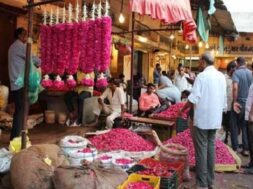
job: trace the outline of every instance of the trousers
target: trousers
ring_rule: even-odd
[[[83,112],[83,108],[84,100],[87,98],[91,97],[91,93],[86,91],[84,91],[79,94],[76,92],[73,91],[66,93],[64,97],[65,103],[69,112],[73,113],[75,110],[75,103],[77,103],[77,119],[78,123],[82,123]]]
[[[215,137],[216,131],[215,129],[209,130],[204,130],[194,126],[192,131],[193,139],[195,150],[196,170],[196,183],[198,187],[205,187],[212,186],[214,183],[214,178],[215,158]]]
[[[23,115],[22,113],[24,110],[24,92],[22,87],[21,89],[13,91],[12,90],[14,100],[15,108],[15,110],[13,118],[13,123],[11,131],[10,140],[11,140],[16,137],[20,136],[22,124],[22,119]]]
[[[232,110],[230,116],[230,123],[231,141],[233,150],[235,150],[235,151],[239,148],[238,137],[238,131],[241,130],[242,134],[242,144],[243,150],[248,150],[248,144],[247,127],[247,123],[245,120],[245,105],[241,104],[242,108],[241,107],[241,111],[238,115],[235,111]]]
[[[248,127],[247,125],[248,131],[248,141],[250,156],[250,160],[249,164],[253,166],[253,122],[248,122]]]

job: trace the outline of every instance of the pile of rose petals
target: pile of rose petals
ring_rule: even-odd
[[[136,181],[138,182],[131,182],[123,189],[154,189],[154,187],[149,184],[149,183],[141,181]]]
[[[178,112],[184,107],[185,103],[179,103],[175,104],[171,106],[166,110],[162,112],[154,114],[153,117],[153,118],[157,118],[165,120],[173,120],[177,119],[178,115]],[[186,112],[182,113],[182,117],[183,119],[187,119],[187,117],[188,111],[184,111]]]
[[[180,133],[176,136],[164,142],[164,144],[171,143],[181,144],[187,148],[189,153],[189,164],[192,166],[196,165],[195,164],[195,151],[189,128],[183,132]],[[215,163],[218,164],[224,164],[228,165],[235,164],[235,161],[233,157],[230,153],[226,145],[221,141],[217,139],[215,140],[216,154]]]
[[[145,151],[150,151],[154,150],[155,146],[152,142],[147,141],[140,136],[133,132],[127,129],[123,129],[119,128],[120,129],[113,129],[110,131],[104,134],[99,135],[89,138],[90,142],[99,150],[110,151],[118,150],[122,150],[134,152]]]
[[[142,160],[139,164],[145,167],[147,169],[140,171],[136,172],[139,174],[148,175],[164,177],[168,177],[172,176],[172,173],[167,170],[169,170],[169,166],[166,164],[157,160],[151,158],[147,158],[147,159]]]

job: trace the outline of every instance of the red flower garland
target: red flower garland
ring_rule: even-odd
[[[111,43],[112,37],[111,39],[112,25],[112,21],[110,17],[103,17],[102,20],[102,40],[101,51],[102,57],[101,62],[101,66],[99,71],[102,72],[106,71],[109,67],[110,63],[111,51]]]
[[[57,25],[53,25],[55,26],[51,26],[52,32],[52,38],[51,43],[52,47],[51,52],[51,60],[52,60],[51,62],[52,72],[56,74],[60,74],[58,68],[59,68],[58,61],[58,36]]]
[[[94,59],[95,66],[96,70],[100,70],[102,62],[102,50],[103,52],[102,45],[102,20],[103,19],[99,18],[95,20],[95,49],[96,51]]]
[[[47,47],[47,42],[48,32],[47,34],[48,26],[46,25],[42,25],[40,29],[40,34],[41,50],[41,69],[43,74],[48,72],[47,60],[47,56],[46,56],[48,45]]]
[[[49,77],[48,75],[45,75],[41,83],[41,85],[45,88],[51,88],[53,86],[53,82]]]
[[[84,73],[89,73],[94,71],[95,64],[94,60],[95,54],[95,42],[94,44],[95,38],[95,21],[93,20],[89,20],[88,23],[88,27],[86,49],[86,67],[84,69]]]
[[[58,75],[63,75],[65,71],[65,66],[66,60],[64,54],[65,56],[65,38],[66,24],[58,24],[57,26],[56,24],[56,29],[58,38],[57,47],[55,48],[59,49],[56,51],[56,55],[57,59],[54,64],[54,73]]]
[[[77,86],[75,85],[77,84],[72,75],[69,75],[66,81],[66,84],[69,89],[72,89]]]
[[[79,30],[80,24],[78,23],[74,23],[72,26],[72,34],[71,32],[72,38],[71,36],[72,40],[71,48],[69,49],[71,54],[70,57],[70,61],[68,67],[66,69],[67,74],[68,74],[72,75],[76,73],[79,65],[79,61],[80,53],[79,48],[80,50],[79,35]]]
[[[72,48],[72,36],[73,28],[73,24],[69,23],[67,25],[66,23],[65,38],[65,50],[64,54],[65,60],[65,64],[64,69],[68,69],[68,68],[70,65],[70,61],[72,57],[71,58],[72,54],[71,56]]]
[[[79,34],[80,42],[80,55],[79,66],[81,71],[84,72],[85,72],[86,64],[87,64],[86,55],[86,51],[87,45],[86,47],[87,42],[87,38],[88,24],[87,22],[82,22],[80,25],[80,30]]]

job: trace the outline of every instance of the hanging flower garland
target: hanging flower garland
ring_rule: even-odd
[[[86,67],[84,69],[84,73],[89,73],[94,71],[95,64],[94,61],[94,57],[96,52],[95,51],[95,42],[94,44],[95,38],[95,21],[93,20],[89,20],[88,23],[87,39],[86,48]]]
[[[80,24],[78,23],[74,23],[72,26],[72,40],[70,52],[70,62],[67,68],[66,69],[66,73],[70,75],[72,75],[76,73],[79,65],[80,50],[79,35],[78,36]]]
[[[53,82],[53,89],[57,91],[61,91],[65,89],[65,83],[64,82],[59,75],[58,75],[54,81]]]
[[[94,59],[95,67],[98,70],[100,70],[102,62],[102,47],[101,49],[102,45],[101,41],[102,39],[102,20],[101,18],[97,18],[95,21],[95,49],[96,51]]]
[[[42,25],[40,28],[40,33],[41,49],[41,67],[42,73],[47,73],[47,66],[48,68],[47,63],[48,63],[47,60],[46,56],[47,50],[47,36],[48,38],[47,31],[47,27],[49,26],[45,25]]]
[[[51,26],[52,30],[51,29],[52,33],[52,39],[51,43],[52,47],[51,52],[51,63],[52,71],[54,74],[58,74],[61,75],[60,70],[60,65],[56,64],[58,63],[58,40],[59,42],[58,38],[58,34],[57,25],[53,25],[55,26]]]
[[[82,79],[80,83],[82,83],[80,84],[87,87],[91,87],[94,86],[94,82],[90,75],[91,74],[86,74],[84,78]]]
[[[76,82],[73,76],[71,75],[70,75],[67,77],[66,84],[68,88],[68,89],[72,89],[76,86]]]
[[[53,82],[49,77],[49,75],[44,75],[43,80],[42,79],[41,85],[45,88],[51,88],[53,86]]]
[[[101,53],[102,57],[101,58],[101,66],[99,71],[102,72],[106,71],[109,67],[110,63],[111,51],[111,42],[112,38],[111,37],[112,25],[112,21],[110,17],[108,16],[106,16],[102,18],[102,38]]]
[[[100,73],[100,75],[97,80],[96,85],[97,88],[103,88],[108,86],[107,78],[103,76],[105,75],[102,73]]]
[[[52,56],[51,52],[52,48],[52,28],[53,27],[50,26],[46,27],[47,31],[46,29],[47,37],[46,44],[47,42],[46,55],[45,60],[46,64],[44,68],[44,73],[50,74],[50,72],[51,74],[53,70],[52,63]]]
[[[70,65],[70,61],[72,57],[71,56],[72,48],[71,50],[72,46],[72,39],[73,25],[72,23],[68,23],[66,24],[65,37],[65,50],[64,54],[65,60],[65,64],[64,68],[65,70],[68,69],[69,65]]]
[[[65,71],[65,62],[66,64],[65,55],[65,38],[66,24],[57,24],[56,27],[56,29],[58,37],[57,47],[56,47],[58,50],[56,52],[57,61],[55,62],[54,67],[54,73],[58,75],[63,75]]]
[[[86,64],[87,64],[86,55],[87,49],[86,51],[87,45],[86,47],[87,43],[87,39],[88,23],[86,22],[81,22],[80,27],[79,35],[80,43],[80,53],[79,66],[81,71],[84,72],[85,72]]]

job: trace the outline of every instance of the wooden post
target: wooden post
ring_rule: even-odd
[[[190,66],[189,67],[191,72],[192,70],[192,45],[190,45]]]
[[[23,87],[24,92],[24,96],[23,101],[24,99],[24,105],[22,121],[22,131],[21,129],[22,143],[21,148],[24,149],[26,148],[26,143],[27,127],[27,120],[29,109],[29,74],[30,70],[31,54],[32,37],[33,29],[33,8],[34,7],[30,6],[28,8],[28,37],[26,49],[26,55],[25,68],[24,85],[24,89]],[[33,0],[28,0],[28,5],[32,5],[33,4]]]
[[[134,78],[134,74],[133,76],[134,72],[134,35],[135,19],[135,14],[136,13],[132,12],[132,25],[131,29],[132,27],[131,36],[131,87],[130,91],[131,89],[130,94],[130,113],[132,113],[133,96]]]

